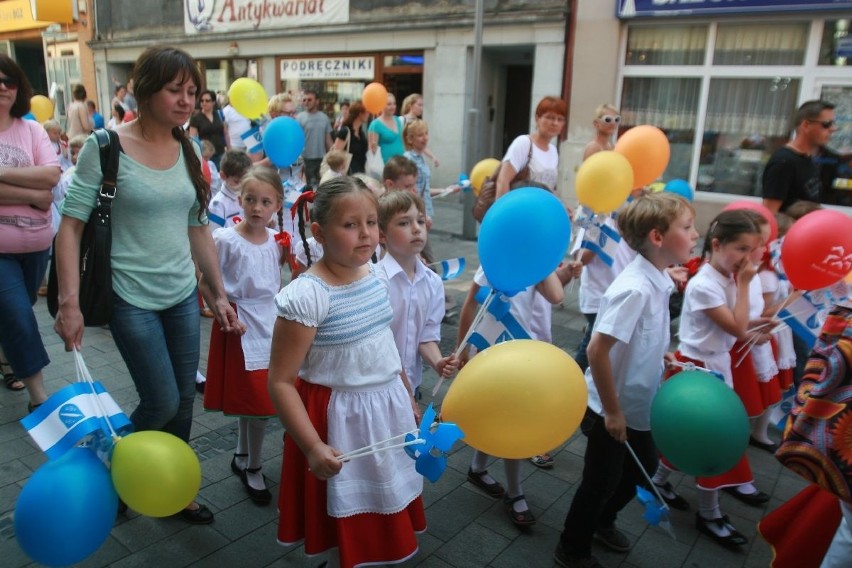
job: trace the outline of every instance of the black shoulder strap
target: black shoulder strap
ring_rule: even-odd
[[[119,146],[117,134],[114,131],[106,129],[98,129],[94,131],[99,145],[100,155],[100,161],[103,179],[101,187],[100,196],[111,199],[115,197],[119,155]]]

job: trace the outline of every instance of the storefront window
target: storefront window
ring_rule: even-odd
[[[238,78],[247,77],[257,79],[257,64],[255,60],[239,59],[223,59],[219,60],[201,60],[205,79],[206,88],[218,93],[226,93],[231,83]]]
[[[780,24],[718,25],[713,63],[717,65],[801,65],[804,61],[808,30],[808,24]]]
[[[622,131],[637,125],[648,124],[656,125],[666,133],[671,147],[671,156],[669,164],[663,176],[663,181],[679,178],[688,180],[696,124],[700,87],[700,79],[627,77],[624,81],[624,86],[620,111],[623,119]]]
[[[703,25],[695,26],[684,26],[673,29],[669,27],[630,27],[628,34],[628,45],[624,64],[631,65],[703,65],[707,32],[707,27]]]
[[[848,66],[852,65],[852,34],[850,34],[850,19],[841,19],[839,20],[830,20],[825,22],[818,63],[822,66]]]
[[[771,154],[788,140],[792,127],[790,120],[795,111],[800,81],[788,77],[768,79],[711,79],[702,145],[698,179],[698,190],[741,195],[760,195],[763,167]]]

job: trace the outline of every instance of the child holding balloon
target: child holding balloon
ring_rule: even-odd
[[[521,465],[523,460],[504,459],[505,473],[509,489],[504,488],[498,481],[488,474],[486,467],[491,456],[483,452],[475,450],[467,476],[468,481],[493,498],[503,497],[507,512],[513,524],[520,528],[532,526],[536,520],[526,501],[521,483]],[[533,311],[537,292],[552,304],[558,304],[563,300],[564,294],[563,286],[557,273],[553,272],[544,280],[536,285],[527,288],[508,298],[510,313],[523,328],[528,331],[533,317]],[[477,295],[484,286],[491,286],[481,265],[477,270],[459,316],[458,343],[464,348],[459,355],[462,364],[467,361],[469,354],[468,346],[462,345],[475,318]]]
[[[761,215],[751,210],[737,209],[722,212],[714,219],[706,236],[702,256],[709,258],[687,285],[679,326],[680,346],[674,357],[684,363],[692,363],[719,373],[729,387],[733,388],[732,365],[730,353],[737,339],[748,337],[748,328],[770,321],[766,317],[750,321],[749,308],[749,285],[757,271],[751,257],[752,251],[760,247],[762,238],[760,226]],[[749,542],[720,511],[719,490],[724,487],[732,487],[745,499],[755,503],[769,499],[753,485],[753,477],[747,457],[743,456],[734,468],[723,474],[711,477],[696,477],[699,491],[699,509],[696,516],[696,525],[699,530],[724,546],[740,546]],[[653,480],[668,503],[682,499],[673,490],[668,481],[672,468],[661,462]],[[712,448],[702,448],[698,451],[712,451]]]
[[[275,238],[276,234],[268,225],[274,215],[278,214],[280,223],[283,189],[280,178],[273,168],[258,167],[249,170],[240,183],[239,202],[243,210],[243,219],[233,227],[216,229],[213,234],[225,288],[229,300],[247,327],[245,335],[224,334],[215,324],[211,330],[204,408],[238,417],[238,441],[230,469],[241,479],[251,500],[260,505],[270,504],[272,498],[261,472],[262,448],[267,418],[276,415],[267,390],[269,352],[275,315],[272,309],[275,295],[281,288],[280,261],[282,250]]]
[[[617,552],[625,552],[631,548],[630,540],[614,526],[618,512],[636,496],[636,484],[644,484],[645,477],[636,461],[628,453],[627,442],[646,471],[653,471],[657,463],[657,456],[650,430],[651,403],[662,379],[669,343],[669,324],[668,299],[674,283],[665,271],[668,266],[686,261],[699,236],[694,228],[694,210],[686,200],[670,194],[656,193],[635,199],[619,216],[618,223],[622,236],[638,254],[615,279],[603,296],[588,351],[590,365],[585,374],[589,390],[588,407],[580,429],[588,437],[582,480],[567,515],[553,559],[563,567],[599,565],[590,552],[593,538]]]
[[[320,185],[313,197],[311,232],[324,249],[323,256],[275,297],[279,315],[274,328],[268,388],[280,419],[286,430],[279,502],[280,515],[278,541],[286,545],[302,542],[308,556],[330,551],[329,566],[396,563],[406,560],[417,552],[416,534],[427,527],[421,499],[422,479],[402,447],[362,456],[344,463],[338,458],[341,452],[360,448],[415,430],[413,393],[408,389],[390,324],[393,316],[386,286],[378,279],[370,262],[379,240],[377,198],[357,178],[339,177]],[[304,218],[300,212],[300,230],[304,239]]]

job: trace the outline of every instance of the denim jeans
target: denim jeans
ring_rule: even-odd
[[[584,336],[581,341],[578,347],[574,357],[575,360],[584,373],[588,366],[588,360],[586,352],[592,333],[596,319],[597,313],[583,313],[587,321],[587,325]]]
[[[34,311],[32,307],[37,299],[37,291],[43,279],[49,257],[49,250],[27,253],[0,253],[0,343],[10,366],[18,378],[25,378],[33,376],[50,363],[49,358],[40,335]]]
[[[591,554],[591,543],[594,532],[598,529],[612,527],[616,519],[617,513],[635,497],[637,485],[647,486],[647,481],[628,451],[626,445],[617,441],[607,432],[603,417],[588,409],[581,424],[582,431],[588,438],[584,461],[583,477],[564,522],[564,528],[560,537],[563,548],[570,556],[583,557]],[[657,469],[658,459],[650,431],[639,431],[627,428],[628,441],[650,476]]]
[[[168,432],[188,442],[190,434],[195,393],[195,378],[199,363],[200,347],[200,317],[195,290],[187,298],[172,307],[159,311],[146,310],[132,305],[115,295],[113,316],[109,325],[117,347],[128,368],[140,399],[139,404],[130,417],[136,431],[157,430]]]

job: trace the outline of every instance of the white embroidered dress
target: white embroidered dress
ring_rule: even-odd
[[[371,272],[367,276],[347,285],[332,286],[311,274],[303,274],[282,290],[276,298],[279,316],[317,329],[316,336],[299,373],[300,378],[311,383],[326,386],[332,389],[328,407],[328,445],[343,452],[348,452],[416,429],[409,396],[400,379],[401,361],[390,326],[392,314],[387,287]],[[423,479],[414,469],[414,463],[401,448],[382,452],[345,463],[340,473],[328,480],[328,514],[333,517],[346,517],[363,513],[397,514],[422,493]]]

